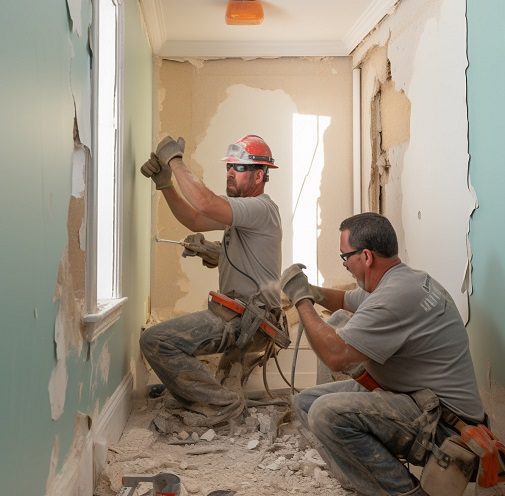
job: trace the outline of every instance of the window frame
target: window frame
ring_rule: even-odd
[[[92,100],[92,141],[91,160],[87,167],[86,184],[86,253],[84,314],[82,317],[84,337],[90,343],[102,334],[120,318],[123,305],[128,299],[122,296],[122,251],[123,239],[122,206],[123,122],[122,115],[123,111],[124,61],[124,2],[120,0],[92,0],[93,17],[91,28],[92,67],[91,72],[92,88],[91,92]],[[100,42],[99,30],[100,22],[100,2],[109,1],[115,8],[116,35],[115,40],[115,79],[114,92],[116,119],[114,147],[114,188],[113,225],[112,285],[112,293],[110,298],[100,300],[97,295],[98,271],[98,231],[99,227],[98,186],[100,175],[100,167],[97,150],[99,131],[99,106],[98,102]]]

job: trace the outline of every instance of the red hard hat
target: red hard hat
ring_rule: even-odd
[[[238,140],[236,143],[229,145],[226,155],[222,160],[228,163],[238,163],[258,165],[264,165],[271,168],[277,168],[278,166],[274,165],[274,160],[271,151],[269,147],[262,138],[256,135],[246,135]]]

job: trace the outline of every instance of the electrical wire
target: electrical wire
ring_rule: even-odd
[[[293,221],[298,205],[299,201],[305,185],[305,183],[309,175],[314,164],[316,154],[319,147],[319,120],[317,120],[317,129],[316,133],[317,137],[316,145],[314,149],[313,153],[309,167],[300,187],[298,194],[293,211],[291,219]]]
[[[292,364],[291,375],[291,395],[293,395],[295,391],[299,393],[299,391],[295,389],[294,385],[296,365],[298,352],[299,348],[299,345],[301,338],[304,329],[303,324],[300,319],[300,321],[298,327],[297,335],[295,345]]]

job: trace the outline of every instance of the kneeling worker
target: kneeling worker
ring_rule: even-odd
[[[365,369],[360,378],[334,382],[307,389],[294,397],[294,407],[303,425],[316,439],[320,453],[343,486],[366,496],[409,495],[421,496],[427,494],[400,459],[423,465],[427,457],[419,441],[421,435],[430,442],[457,433],[445,420],[457,419],[469,424],[478,424],[484,421],[485,415],[478,390],[465,327],[457,308],[447,291],[427,273],[410,268],[399,259],[396,234],[390,222],[378,213],[362,213],[344,220],[340,227],[340,255],[346,268],[356,280],[359,287],[349,292],[311,286],[302,270],[303,265],[295,264],[285,270],[281,278],[281,288],[296,308],[303,323],[308,341],[320,360],[333,371],[348,372],[360,364]],[[333,312],[345,310],[352,312],[343,327],[336,329],[321,319],[313,306],[314,301]]]
[[[278,282],[281,269],[281,252],[282,230],[278,207],[264,191],[270,169],[277,168],[270,149],[263,139],[255,135],[247,135],[228,147],[228,152],[224,160],[226,164],[226,197],[215,194],[202,183],[183,162],[184,141],[181,137],[176,141],[169,137],[161,141],[156,152],[142,167],[141,172],[152,179],[163,195],[171,211],[178,221],[193,232],[224,230],[222,243],[205,241],[202,235],[191,235],[193,242],[187,244],[186,255],[200,255],[207,266],[219,266],[219,293],[231,299],[238,299],[261,311],[269,322],[276,324],[281,315],[280,306],[280,292]],[[267,338],[260,333],[253,333],[244,343],[244,319],[232,313],[230,318],[217,310],[219,306],[213,305],[210,309],[175,318],[150,327],[141,335],[140,344],[143,354],[167,389],[183,407],[197,413],[197,424],[211,426],[238,416],[244,408],[243,394],[224,387],[197,357],[203,355],[226,352],[238,345],[248,351],[250,346],[264,349]],[[176,180],[181,194],[173,187],[172,173]],[[252,319],[250,324],[258,326],[258,320]],[[214,261],[212,255],[217,253],[218,257]],[[214,250],[206,250],[212,244]]]

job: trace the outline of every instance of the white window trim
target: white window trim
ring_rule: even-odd
[[[122,284],[122,249],[123,239],[122,216],[122,146],[123,140],[122,109],[124,53],[124,14],[122,0],[112,0],[117,7],[116,64],[116,92],[117,131],[115,143],[116,174],[117,180],[117,200],[115,206],[115,236],[114,257],[115,261],[114,280],[114,297],[107,300],[97,300],[97,238],[98,216],[97,206],[98,202],[98,163],[96,149],[98,134],[98,107],[97,103],[99,42],[98,29],[99,18],[98,13],[98,0],[92,0],[93,14],[91,47],[93,52],[92,85],[92,121],[93,125],[91,163],[87,170],[86,185],[86,224],[87,228],[86,243],[86,273],[85,308],[82,320],[84,331],[84,337],[88,342],[92,342],[114,324],[121,316],[122,308],[128,299],[121,294]]]

